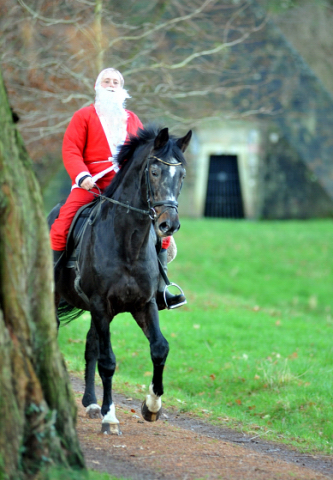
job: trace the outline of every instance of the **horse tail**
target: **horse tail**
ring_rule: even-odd
[[[59,321],[63,324],[67,324],[81,316],[86,310],[83,310],[73,306],[69,304],[63,299],[62,298],[57,309],[57,313]]]

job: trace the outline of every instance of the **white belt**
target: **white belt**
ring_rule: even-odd
[[[113,158],[114,157],[110,157],[106,160],[105,160],[90,162],[91,164],[102,163],[108,163],[112,162]]]
[[[113,165],[104,170],[91,177],[91,180],[95,183],[101,178],[111,171],[115,171],[117,173],[119,170],[119,168],[117,164],[111,164]],[[107,161],[95,162],[90,162],[93,163],[103,163],[108,162],[108,163],[112,160],[105,160]],[[72,190],[76,188],[81,188],[76,184],[74,184],[71,189]]]
[[[105,175],[111,171],[115,171],[116,173],[120,170],[119,169],[118,165],[114,164],[113,165],[102,171],[93,176],[92,175],[92,180],[94,183]]]

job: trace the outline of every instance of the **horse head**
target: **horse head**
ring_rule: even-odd
[[[148,205],[153,214],[154,225],[156,233],[160,237],[164,237],[172,235],[179,230],[180,224],[178,214],[178,199],[186,173],[185,167],[186,163],[183,155],[189,143],[192,134],[191,130],[183,137],[178,139],[169,135],[168,128],[164,128],[159,132],[154,141],[154,145],[148,160],[146,169],[147,199]]]

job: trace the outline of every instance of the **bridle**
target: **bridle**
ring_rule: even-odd
[[[183,164],[181,162],[175,163],[170,163],[163,160],[158,157],[152,155],[148,157],[148,161],[146,165],[145,171],[146,175],[147,197],[146,199],[149,210],[152,212],[152,220],[157,221],[162,214],[169,208],[175,208],[178,214],[178,202],[173,200],[156,201],[156,202],[152,201],[153,193],[149,176],[149,168],[150,166],[149,159],[153,158],[166,165],[171,166],[179,166]],[[159,215],[154,208],[160,206],[167,207],[161,211]]]
[[[140,209],[132,206],[127,203],[120,202],[114,199],[102,195],[100,189],[96,186],[100,193],[92,192],[90,191],[95,197],[112,203],[123,207],[127,209],[127,214],[130,210],[141,214],[148,215],[153,222],[157,221],[162,214],[169,208],[174,208],[178,213],[178,202],[173,200],[153,201],[154,196],[149,176],[149,172],[150,164],[149,160],[153,158],[166,165],[171,166],[179,166],[183,164],[181,162],[175,163],[170,163],[157,157],[153,155],[150,155],[147,160],[148,160],[145,168],[145,174],[147,190],[147,195],[146,199],[148,207],[148,210]],[[159,215],[154,208],[159,206],[166,206]]]

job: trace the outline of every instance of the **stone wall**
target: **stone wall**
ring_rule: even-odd
[[[318,182],[315,175],[300,158],[292,147],[288,143],[285,137],[277,135],[276,130],[268,136],[266,144],[264,149],[265,153],[263,166],[262,191],[262,205],[261,218],[266,219],[299,219],[333,217],[333,205],[332,200]]]
[[[313,73],[300,55],[293,48],[273,22],[268,22],[266,26],[255,34],[250,40],[240,45],[233,50],[233,63],[238,70],[252,69],[257,99],[270,114],[256,116],[265,122],[269,121],[278,128],[285,140],[285,146],[289,145],[294,153],[292,157],[288,154],[288,158],[299,158],[313,175],[319,187],[324,190],[329,198],[333,199],[333,141],[332,137],[333,127],[333,98],[320,81]],[[253,14],[261,17],[264,11],[253,2]],[[249,96],[249,92],[244,89],[242,96]],[[233,102],[240,104],[240,98],[234,98]],[[295,194],[293,189],[289,195]],[[289,168],[294,168],[294,162]]]
[[[213,103],[220,101],[224,110],[237,112],[239,116],[246,115],[250,109],[258,111],[248,118],[250,122],[256,121],[261,123],[263,132],[276,131],[280,140],[274,144],[268,141],[262,143],[262,155],[264,163],[261,187],[262,210],[259,216],[263,218],[303,218],[333,216],[333,98],[296,50],[291,45],[281,31],[272,21],[268,21],[265,26],[252,35],[244,42],[234,47],[226,54],[225,68],[221,73],[221,82],[234,86],[238,84],[238,78],[244,78],[245,71],[247,80],[243,88],[237,88],[234,94],[215,99]],[[264,10],[254,1],[249,1],[251,9],[246,12],[257,19],[258,26],[265,16]],[[245,19],[238,22],[249,21]]]
[[[254,0],[247,0],[248,7],[237,16],[235,12],[235,5],[240,3],[223,0],[215,10],[212,20],[215,24],[226,25],[228,19],[233,18],[234,28],[230,30],[228,41],[236,40],[242,31],[256,23],[259,29],[243,42],[224,50],[218,64],[221,93],[212,93],[178,105],[179,115],[188,118],[192,116],[194,123],[201,112],[212,112],[212,118],[217,118],[216,122],[229,122],[228,128],[237,128],[237,122],[233,124],[231,118],[247,120],[249,125],[257,125],[262,139],[260,155],[262,163],[260,169],[261,176],[256,182],[257,193],[255,213],[250,213],[251,218],[303,218],[332,216],[333,204],[333,97],[273,21],[265,21],[266,11]],[[201,196],[206,187],[204,170],[201,163],[194,160],[188,168],[192,191],[189,195],[189,214],[197,216],[203,215],[202,208],[196,204],[199,192]],[[197,124],[196,129],[201,143],[199,155],[209,155],[207,148],[203,126]],[[196,82],[200,81],[203,86],[207,83],[208,69],[196,73]],[[219,135],[220,151],[228,150],[224,144],[223,126]],[[280,139],[275,143],[268,140],[272,131]],[[242,190],[249,187],[243,181]],[[221,40],[225,33],[221,28]],[[239,171],[242,177],[242,164]],[[208,66],[210,59],[206,58]]]

